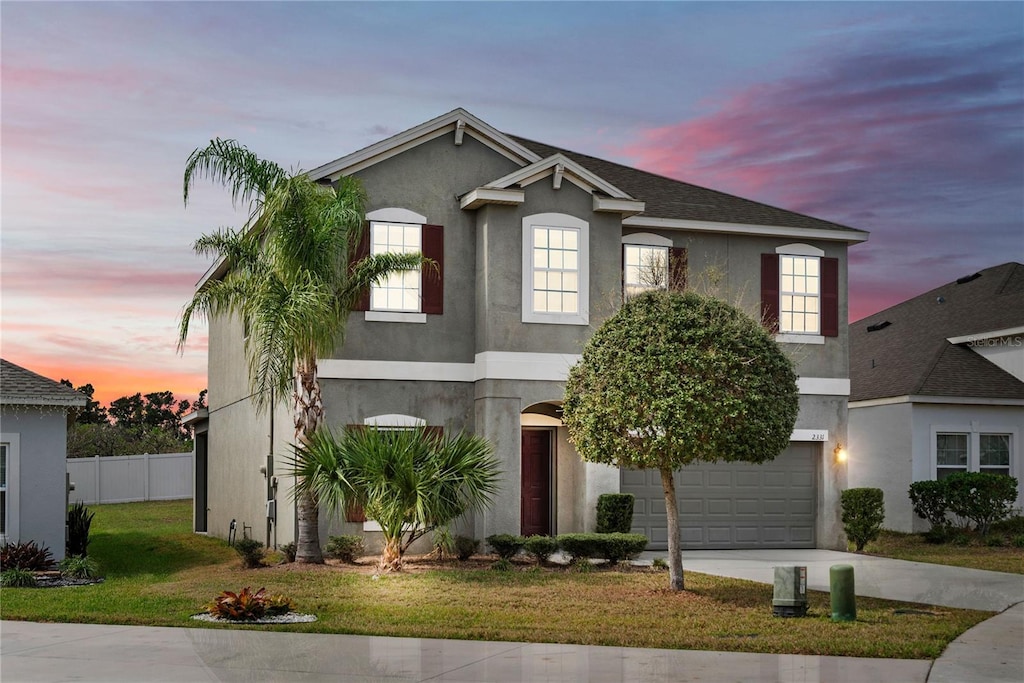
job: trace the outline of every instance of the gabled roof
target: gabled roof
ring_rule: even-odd
[[[528,139],[510,135],[509,137],[543,157],[561,154],[575,161],[636,199],[645,202],[644,217],[765,226],[776,226],[845,233],[842,237],[861,242],[867,237],[865,232],[850,227],[778,208],[587,155],[555,147]]]
[[[83,407],[87,404],[87,397],[60,383],[30,371],[6,360],[0,358],[0,405],[27,405]]]
[[[1012,330],[1024,325],[1024,264],[1011,262],[962,278],[851,324],[849,330],[851,391],[850,402],[909,395],[1011,399],[1024,399],[1024,382],[986,359],[969,347],[969,340],[988,337],[992,332]]]

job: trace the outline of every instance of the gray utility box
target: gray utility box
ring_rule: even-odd
[[[773,612],[774,616],[791,617],[801,617],[807,614],[807,568],[803,566],[782,566],[774,568],[774,581]]]

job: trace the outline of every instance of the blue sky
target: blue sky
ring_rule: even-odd
[[[850,251],[851,318],[856,319],[970,272],[1010,260],[1024,261],[1024,3],[326,3],[5,3],[0,4],[2,141],[2,355],[45,374],[95,384],[102,398],[163,389],[193,395],[206,384],[203,329],[181,357],[175,353],[175,318],[207,264],[192,254],[190,244],[203,230],[240,223],[223,191],[202,185],[187,210],[181,202],[181,175],[187,154],[214,136],[231,137],[287,167],[311,168],[462,105],[499,129],[872,231],[871,241]]]

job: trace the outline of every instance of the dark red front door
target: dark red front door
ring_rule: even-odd
[[[546,430],[522,430],[521,513],[521,534],[526,536],[531,535],[551,535],[551,432]]]

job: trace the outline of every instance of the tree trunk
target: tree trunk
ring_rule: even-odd
[[[668,542],[670,589],[678,591],[684,590],[683,572],[681,558],[679,521],[673,474],[671,469],[661,468],[660,471],[666,506]]]
[[[317,376],[317,365],[315,359],[298,364],[296,383],[294,397],[294,414],[295,440],[297,444],[307,444],[310,436],[320,423],[323,417],[322,399]],[[324,560],[319,538],[319,515],[318,502],[310,492],[300,496],[297,507],[298,537],[296,541],[296,563],[306,563],[323,564]]]
[[[403,567],[401,549],[401,535],[397,538],[390,538],[386,539],[379,564],[379,570],[385,572],[401,571]]]

